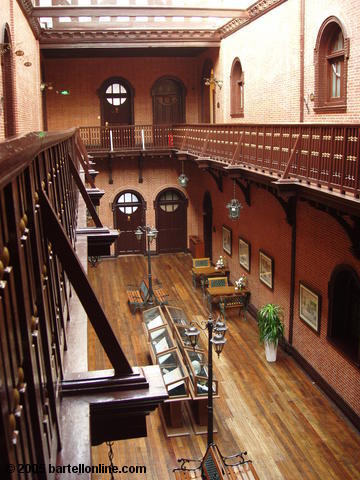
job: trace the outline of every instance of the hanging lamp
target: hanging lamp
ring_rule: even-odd
[[[184,163],[182,160],[182,173],[179,175],[178,180],[179,185],[185,188],[186,188],[189,181],[188,177],[185,175],[184,170]]]
[[[233,197],[230,201],[226,206],[229,212],[228,211],[229,218],[233,220],[237,220],[238,219],[240,215],[240,211],[242,207],[242,204],[236,199],[235,194],[235,178],[234,180],[234,184]]]

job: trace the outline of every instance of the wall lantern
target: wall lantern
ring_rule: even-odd
[[[182,160],[182,172],[179,176],[178,178],[178,182],[180,186],[186,188],[189,181],[189,178],[185,175],[184,170],[184,163]]]

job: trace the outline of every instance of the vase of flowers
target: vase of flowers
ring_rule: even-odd
[[[220,270],[224,268],[225,268],[225,262],[224,258],[220,255],[220,256],[215,265],[215,269]]]
[[[242,291],[245,287],[246,289],[247,283],[247,279],[246,275],[241,275],[238,280],[235,280],[235,290],[238,291]]]

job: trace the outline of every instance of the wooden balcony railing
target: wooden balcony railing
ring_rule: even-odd
[[[144,150],[156,148],[168,148],[172,146],[172,126],[150,125],[134,125],[120,126],[102,127],[79,127],[79,133],[81,138],[86,147],[90,151],[115,150]]]
[[[176,149],[183,150],[200,157],[213,159],[228,166],[240,166],[265,171],[284,179],[296,179],[318,185],[323,185],[332,190],[336,190],[342,193],[348,192],[359,198],[359,165],[360,125],[306,124],[267,124],[263,125],[249,124],[243,124],[189,125],[173,126],[173,142]]]

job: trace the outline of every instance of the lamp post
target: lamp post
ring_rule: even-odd
[[[154,294],[152,286],[151,258],[150,246],[153,240],[157,238],[158,231],[155,227],[147,226],[138,226],[135,233],[137,240],[141,241],[145,233],[146,237],[147,244],[148,266],[148,281],[149,285],[147,298],[145,299],[144,303],[150,305],[154,304]]]
[[[212,317],[211,312],[204,328],[197,324],[202,330],[208,329],[208,406],[207,404],[208,412],[207,439],[207,446],[209,447],[213,442],[213,373],[212,350],[212,346],[214,345],[216,353],[220,355],[226,342],[225,336],[227,329],[225,323],[218,318],[215,323]],[[193,325],[185,332],[189,339],[193,348],[197,345],[200,332],[197,327]],[[213,337],[213,332],[215,333]]]
[[[215,78],[213,69],[211,69],[210,76],[209,78],[205,77],[204,80],[205,85],[210,87],[209,88],[210,108],[210,123],[214,123],[214,93],[217,85],[221,91],[223,80],[219,80]]]

